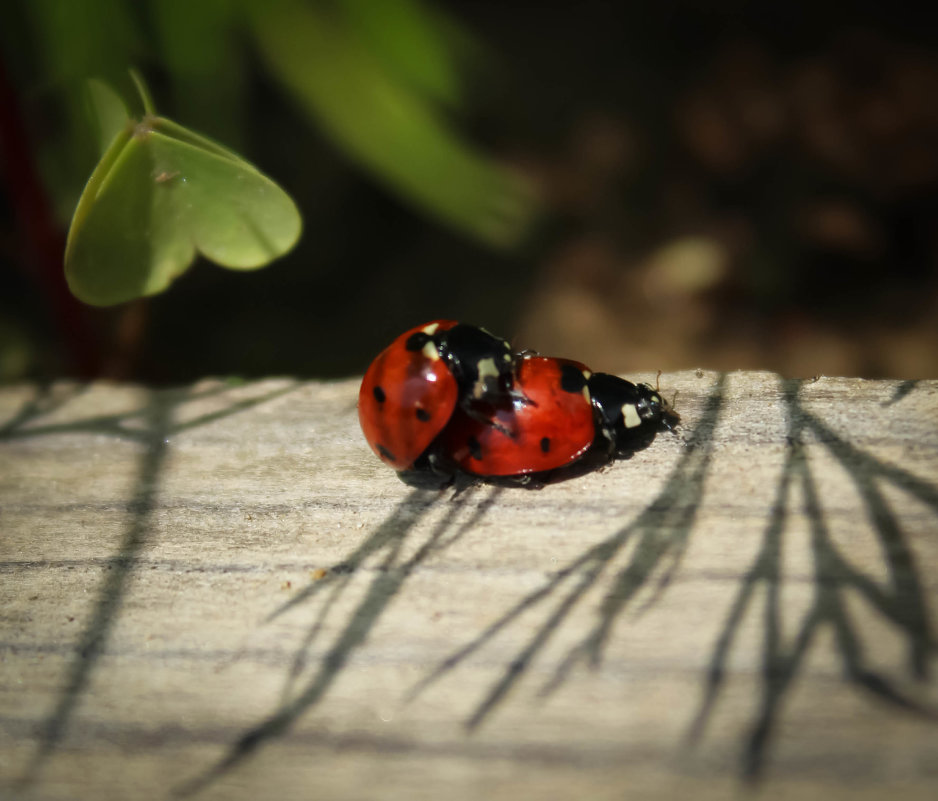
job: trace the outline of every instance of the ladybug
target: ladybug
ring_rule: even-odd
[[[522,477],[527,481],[535,474],[558,470],[551,478],[555,478],[590,454],[588,470],[619,456],[626,456],[650,443],[659,429],[673,427],[677,418],[657,391],[648,384],[635,384],[607,373],[593,373],[582,363],[564,359],[525,355],[517,365],[515,387],[519,397],[496,409],[491,421],[474,418],[458,410],[434,447],[429,461],[438,472],[457,470],[481,477]]]
[[[590,373],[584,364],[566,359],[526,356],[517,365],[515,384],[517,395],[508,403],[495,408],[491,421],[477,419],[458,409],[434,450],[438,453],[431,461],[478,476],[510,476],[549,471],[575,461],[589,449],[595,438],[594,414],[588,384]]]
[[[398,471],[408,470],[446,426],[457,407],[474,419],[485,419],[496,405],[510,404],[513,394],[513,376],[516,358],[507,342],[478,327],[449,320],[437,320],[416,327],[400,335],[370,364],[361,384],[358,407],[360,423],[367,442],[378,457]]]
[[[605,373],[595,373],[590,376],[588,384],[595,416],[597,434],[602,437],[602,444],[611,457],[626,456],[648,444],[660,429],[672,430],[681,419],[662,397],[657,389],[646,383],[634,384],[617,376]]]

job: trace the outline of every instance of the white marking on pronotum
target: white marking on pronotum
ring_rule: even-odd
[[[621,409],[625,426],[628,429],[640,426],[642,421],[634,404],[624,404]]]
[[[428,341],[421,350],[424,356],[431,361],[437,361],[440,357],[439,352],[435,345],[432,341]],[[439,323],[432,323],[425,326],[420,330],[428,336],[433,336],[439,328]]]
[[[478,368],[479,378],[474,388],[473,396],[479,398],[483,396],[485,380],[490,377],[497,379],[499,374],[494,358],[481,359],[478,363]]]

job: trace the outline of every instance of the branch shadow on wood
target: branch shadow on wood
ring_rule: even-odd
[[[14,416],[0,425],[0,442],[30,439],[43,436],[73,433],[108,434],[122,440],[137,441],[148,444],[152,435],[148,427],[154,396],[168,408],[176,408],[186,403],[207,399],[231,391],[231,387],[223,385],[209,387],[198,391],[182,388],[151,390],[148,394],[146,403],[134,410],[113,414],[97,415],[67,423],[52,423],[45,425],[27,425],[57,410],[87,391],[88,385],[77,385],[57,394],[48,387],[40,388],[34,397],[25,402]],[[185,422],[168,425],[164,438],[190,430],[253,408],[296,390],[302,385],[298,382],[292,382],[282,387],[271,390],[259,396],[238,399],[215,411],[204,414]]]
[[[824,625],[832,627],[845,680],[872,698],[938,721],[938,710],[921,702],[869,664],[857,624],[846,606],[846,593],[857,592],[893,626],[908,650],[908,672],[915,681],[929,682],[929,657],[938,648],[920,577],[906,534],[879,485],[881,481],[908,493],[938,513],[938,488],[902,469],[888,464],[856,448],[803,408],[798,397],[802,382],[786,380],[781,387],[789,416],[788,450],[760,550],[737,594],[711,658],[702,704],[688,732],[689,746],[701,738],[726,680],[728,656],[745,614],[763,590],[765,598],[760,700],[759,708],[747,736],[740,764],[741,775],[752,782],[759,779],[765,771],[770,743],[787,694],[797,678],[811,643]],[[883,553],[889,579],[885,587],[852,566],[839,552],[825,518],[822,501],[805,447],[811,439],[825,446],[853,480]],[[808,520],[814,567],[815,599],[789,646],[782,642],[781,556],[788,517],[797,506],[798,491]]]
[[[336,680],[355,650],[363,644],[384,613],[403,589],[412,572],[430,556],[449,547],[480,522],[501,494],[502,489],[493,489],[471,512],[462,523],[458,523],[459,514],[470,505],[469,496],[464,494],[453,499],[439,522],[412,555],[404,557],[404,547],[410,531],[442,496],[414,489],[376,530],[344,560],[330,568],[325,577],[305,589],[274,612],[267,620],[275,618],[292,608],[312,602],[315,596],[327,593],[306,634],[299,644],[287,674],[284,701],[269,716],[242,734],[218,763],[176,789],[175,796],[188,796],[199,792],[236,767],[263,746],[286,733],[295,722],[314,708]],[[308,653],[323,632],[325,620],[355,575],[365,569],[368,558],[380,559],[365,595],[342,626],[312,677],[297,689],[302,671],[308,661]]]
[[[96,416],[80,422],[23,428],[22,426],[56,410],[83,392],[80,385],[58,397],[43,389],[0,429],[0,440],[23,439],[55,433],[109,433],[121,438],[137,441],[144,446],[134,493],[126,506],[130,519],[116,552],[106,563],[104,579],[88,623],[80,636],[72,662],[54,708],[38,729],[36,750],[17,783],[23,789],[36,781],[43,766],[60,744],[100,657],[105,652],[141,550],[145,545],[151,532],[151,517],[158,504],[160,478],[171,438],[174,434],[266,402],[295,389],[297,385],[290,385],[258,397],[236,401],[223,409],[181,424],[172,424],[173,411],[184,403],[226,390],[221,388],[195,393],[179,390],[152,390],[147,395],[147,402],[138,409],[125,414]],[[136,427],[127,426],[129,420],[135,421]]]
[[[921,382],[918,380],[906,380],[897,384],[894,390],[892,398],[883,402],[882,406],[888,406],[897,403],[913,392]]]
[[[149,533],[151,515],[155,506],[159,477],[166,453],[166,440],[170,427],[170,407],[161,396],[154,394],[142,415],[146,423],[145,434],[138,437],[146,446],[141,461],[136,491],[128,506],[131,517],[116,554],[109,561],[90,621],[80,637],[71,666],[55,707],[43,724],[38,736],[38,746],[20,782],[27,786],[35,780],[42,766],[55,750],[64,736],[73,713],[87,685],[94,668],[105,649],[121,606],[135,561]]]
[[[58,387],[49,382],[38,385],[32,397],[26,400],[12,417],[0,424],[0,441],[12,437],[8,436],[33,420],[53,412],[80,395],[87,391],[88,385],[84,384],[72,384]]]
[[[712,457],[712,438],[722,406],[725,376],[721,375],[706,402],[702,416],[687,442],[686,449],[658,496],[637,518],[560,569],[544,584],[521,600],[464,647],[448,658],[410,691],[410,700],[443,677],[531,608],[555,598],[559,599],[553,610],[466,721],[469,731],[479,726],[508,695],[587,591],[595,585],[611,562],[628,545],[635,543],[629,562],[612,578],[612,586],[602,604],[596,624],[567,654],[540,693],[549,694],[562,684],[577,663],[584,662],[594,668],[599,665],[614,625],[642,588],[657,580],[649,604],[659,598],[679,566],[692,530]]]

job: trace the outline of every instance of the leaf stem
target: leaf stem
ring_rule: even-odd
[[[156,112],[152,97],[140,73],[135,68],[130,68],[129,73],[136,87],[142,102],[145,116],[155,116]]]

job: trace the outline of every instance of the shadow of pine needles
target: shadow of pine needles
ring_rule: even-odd
[[[100,658],[105,652],[141,551],[147,543],[151,530],[151,518],[158,504],[161,475],[172,436],[259,405],[294,390],[298,385],[290,384],[255,397],[236,400],[220,409],[183,423],[173,424],[173,411],[183,404],[226,392],[229,388],[221,386],[194,392],[187,390],[153,390],[147,393],[146,404],[135,410],[118,414],[99,415],[68,423],[41,425],[37,422],[85,392],[87,387],[77,385],[57,394],[48,387],[40,388],[36,396],[25,403],[14,416],[0,427],[0,441],[19,440],[64,433],[106,434],[121,439],[139,442],[143,447],[135,490],[127,505],[130,518],[117,551],[106,563],[105,572],[89,622],[80,635],[70,667],[54,708],[40,727],[37,748],[18,784],[24,788],[35,782],[44,764],[59,746]]]
[[[938,488],[903,469],[886,463],[857,448],[803,408],[799,400],[800,381],[784,381],[781,396],[788,419],[787,453],[768,513],[759,554],[744,578],[714,648],[704,682],[704,698],[687,735],[688,745],[700,739],[727,677],[727,657],[748,607],[765,597],[759,700],[741,756],[740,775],[750,781],[762,777],[770,745],[787,694],[801,670],[809,646],[822,626],[832,626],[845,680],[864,693],[890,705],[930,719],[938,717],[938,711],[900,688],[896,681],[872,668],[857,624],[846,607],[845,594],[856,591],[892,624],[906,644],[908,674],[918,682],[930,681],[929,659],[937,649],[921,576],[906,535],[881,486],[882,482],[904,491],[938,513]],[[598,668],[615,624],[643,588],[653,582],[651,598],[644,603],[643,609],[657,600],[679,568],[690,537],[712,459],[713,438],[723,402],[724,378],[720,378],[688,443],[688,447],[654,502],[637,518],[563,567],[440,665],[409,692],[411,699],[444,677],[534,607],[547,607],[546,617],[466,720],[466,728],[473,731],[504,701],[586,593],[600,581],[612,559],[628,545],[633,547],[628,563],[613,576],[593,626],[569,649],[539,693],[544,697],[561,686],[578,663]],[[852,479],[879,544],[889,581],[884,587],[853,566],[838,552],[825,519],[823,504],[804,445],[810,439],[822,444]],[[781,636],[781,554],[787,521],[797,512],[809,521],[815,600],[791,646],[784,647]],[[803,505],[797,505],[797,489]]]
[[[482,502],[473,504],[469,495],[460,495],[451,501],[440,521],[412,555],[404,557],[404,546],[411,531],[442,496],[413,489],[381,525],[348,557],[329,569],[325,577],[296,595],[272,614],[271,620],[292,608],[311,604],[317,596],[325,596],[294,656],[287,676],[284,702],[266,718],[242,734],[217,764],[177,789],[176,795],[187,796],[200,791],[236,767],[265,744],[285,734],[298,719],[312,710],[334,683],[355,650],[362,645],[395,598],[402,592],[409,577],[431,554],[437,554],[452,545],[481,520],[504,490],[492,489]],[[297,686],[307,655],[323,632],[325,620],[343,593],[348,589],[352,576],[367,569],[369,558],[378,560],[365,595],[342,626],[309,681]],[[465,508],[472,509],[462,523],[457,522]]]
[[[637,518],[560,569],[539,588],[526,596],[468,644],[448,658],[410,691],[410,699],[443,677],[530,609],[542,603],[556,602],[545,621],[519,651],[504,673],[466,721],[466,728],[473,729],[482,723],[506,697],[586,593],[599,582],[609,564],[628,545],[635,544],[629,562],[612,578],[611,587],[601,606],[596,623],[568,653],[541,692],[547,695],[560,686],[576,663],[584,662],[593,667],[598,667],[616,621],[632,602],[638,592],[657,576],[652,603],[666,587],[680,565],[703,494],[704,484],[712,457],[712,438],[722,406],[725,376],[720,376],[715,388],[708,398],[702,415],[687,443],[686,449],[658,496]]]
[[[832,628],[845,681],[879,701],[935,720],[938,710],[917,701],[887,676],[871,667],[857,622],[847,609],[847,594],[855,591],[890,622],[908,650],[908,671],[915,681],[929,681],[928,659],[937,647],[919,571],[909,545],[908,538],[880,486],[882,482],[908,493],[938,513],[938,489],[907,471],[885,463],[853,446],[801,406],[799,397],[802,381],[784,381],[781,388],[788,416],[788,451],[758,555],[743,580],[711,657],[702,704],[690,728],[687,741],[692,745],[702,736],[727,677],[727,658],[747,610],[764,597],[760,701],[743,749],[739,771],[748,781],[760,778],[765,770],[769,748],[786,696],[803,668],[808,648],[824,626]],[[805,446],[812,439],[826,447],[854,482],[871,527],[879,541],[889,580],[884,587],[852,566],[839,552],[824,516],[823,503]],[[814,571],[814,598],[790,645],[783,644],[781,633],[783,610],[780,595],[782,580],[781,556],[788,518],[802,508],[808,520]]]
[[[781,395],[788,421],[787,448],[755,559],[742,578],[713,649],[703,682],[701,703],[688,730],[685,746],[694,747],[703,737],[729,677],[728,659],[746,615],[761,603],[761,658],[757,701],[741,752],[740,775],[750,781],[763,777],[786,697],[805,667],[808,650],[822,629],[832,630],[845,682],[886,705],[929,719],[938,719],[938,710],[923,702],[897,679],[876,668],[846,596],[858,594],[891,625],[905,647],[907,675],[922,685],[931,681],[930,661],[938,649],[923,580],[905,529],[885,489],[909,495],[938,516],[938,488],[902,468],[884,462],[853,445],[801,405],[801,381],[783,381]],[[690,539],[713,460],[714,435],[724,404],[725,377],[720,376],[684,451],[656,498],[639,516],[566,564],[425,677],[407,696],[415,697],[512,625],[528,610],[541,607],[547,614],[464,722],[469,731],[481,725],[508,696],[584,597],[603,580],[609,585],[592,626],[569,648],[539,692],[543,697],[560,689],[578,664],[598,668],[617,624],[643,588],[650,589],[642,609],[656,602],[678,572]],[[490,510],[504,490],[494,488],[478,503],[467,494],[455,497],[425,540],[406,548],[409,535],[441,497],[414,490],[350,555],[270,615],[271,620],[293,609],[311,606],[311,621],[286,671],[282,703],[266,717],[241,735],[219,762],[178,789],[178,795],[195,794],[288,730],[318,704],[423,561],[453,545]],[[118,617],[132,572],[150,533],[168,441],[173,434],[260,404],[295,388],[291,385],[181,424],[172,423],[177,405],[226,390],[152,392],[140,410],[68,423],[40,425],[42,419],[81,392],[80,387],[65,394],[43,391],[0,427],[0,442],[65,432],[103,433],[140,442],[143,446],[134,496],[128,503],[130,518],[118,552],[111,557],[90,621],[82,633],[58,701],[41,728],[36,752],[21,782],[29,785],[61,742]],[[870,528],[878,541],[887,579],[880,582],[851,564],[838,548],[827,520],[813,455],[823,448],[852,480]],[[782,639],[782,556],[788,524],[798,515],[808,523],[814,597],[793,638]],[[368,587],[317,662],[310,657],[354,577],[367,570]],[[627,551],[627,562],[610,576],[610,564]]]

